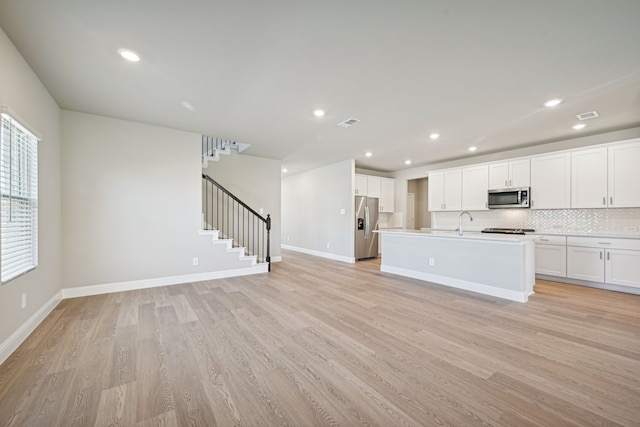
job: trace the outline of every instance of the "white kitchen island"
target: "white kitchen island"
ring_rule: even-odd
[[[456,232],[404,230],[378,230],[381,237],[381,271],[431,282],[520,302],[526,302],[532,293],[535,280],[535,244],[531,237],[520,235],[487,234],[468,232],[461,236]]]

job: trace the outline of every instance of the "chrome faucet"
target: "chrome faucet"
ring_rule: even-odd
[[[462,218],[463,215],[466,214],[468,215],[471,221],[473,221],[473,219],[471,215],[468,211],[462,211],[459,217],[459,228],[458,226],[459,235],[461,236],[463,235]]]

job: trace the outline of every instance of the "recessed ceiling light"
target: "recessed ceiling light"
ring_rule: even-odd
[[[184,108],[190,111],[195,111],[195,109],[192,104],[185,100],[186,101],[182,101],[182,104]]]
[[[370,157],[374,154],[371,152],[366,152],[365,155],[366,157]]]
[[[288,170],[285,168],[283,168],[282,171],[283,173],[287,173]]]
[[[325,111],[321,109],[317,109],[313,111],[314,116],[319,117],[323,117],[325,115]]]
[[[546,101],[544,104],[545,107],[553,107],[559,105],[562,101],[562,99],[553,99]]]
[[[410,165],[411,164],[411,160],[405,160],[405,165]]]
[[[580,124],[577,124],[571,127],[575,130],[579,130],[582,129],[586,127],[586,124],[582,123],[578,123]]]
[[[138,54],[131,50],[127,49],[119,49],[118,52],[122,58],[123,57],[126,60],[130,62],[139,62],[141,58]]]
[[[440,136],[441,135],[437,133],[433,133],[428,137],[433,140],[437,140]]]
[[[476,146],[472,146],[468,148],[469,149],[467,150],[472,152],[477,150],[477,147]]]

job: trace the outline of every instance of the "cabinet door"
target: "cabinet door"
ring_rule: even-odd
[[[570,165],[571,160],[570,153],[560,153],[558,154],[536,157],[531,159],[531,198],[532,208],[537,209],[562,209],[570,207],[570,189],[571,191],[570,180],[571,176]]]
[[[444,172],[436,172],[428,174],[428,211],[440,211],[444,210]]]
[[[640,191],[637,184],[640,183],[640,139],[637,139],[632,142],[624,144],[612,146],[608,148],[608,161],[609,165],[608,172],[609,207],[640,207]]]
[[[461,199],[462,187],[462,175],[460,169],[445,171],[444,174],[444,210],[451,211],[457,211],[461,210],[462,203]]]
[[[394,203],[395,205],[395,180],[382,178],[381,181],[381,188],[380,201],[379,208],[380,212],[394,212],[395,208]]]
[[[605,276],[605,282],[611,284],[638,287],[640,288],[640,251],[616,249],[606,249]]]
[[[381,179],[377,177],[375,177],[367,176],[367,196],[370,197],[376,198],[380,198],[380,187]]]
[[[606,207],[608,203],[607,196],[607,147],[575,151],[571,153],[571,208],[597,208]]]
[[[487,210],[488,194],[488,189],[489,165],[479,165],[481,166],[468,167],[462,169],[462,210]]]
[[[604,253],[605,249],[584,247],[573,247],[569,246],[567,249],[567,277],[569,278],[599,282],[604,282]]]
[[[489,189],[503,189],[508,187],[509,175],[509,166],[508,162],[502,162],[500,163],[494,163],[489,165]]]
[[[536,274],[542,274],[560,277],[567,277],[567,246],[540,244],[536,244],[535,251]]]
[[[367,196],[367,177],[363,175],[355,175],[355,195],[366,196]]]
[[[509,162],[509,181],[510,187],[518,188],[521,187],[530,187],[530,159],[523,159],[521,160],[515,160]]]

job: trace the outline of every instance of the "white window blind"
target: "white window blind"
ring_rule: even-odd
[[[0,281],[4,283],[35,268],[38,263],[38,200],[37,185],[38,181],[37,172],[37,137],[6,113],[2,113],[0,140],[1,149],[0,158],[0,215],[1,219],[0,230]]]

